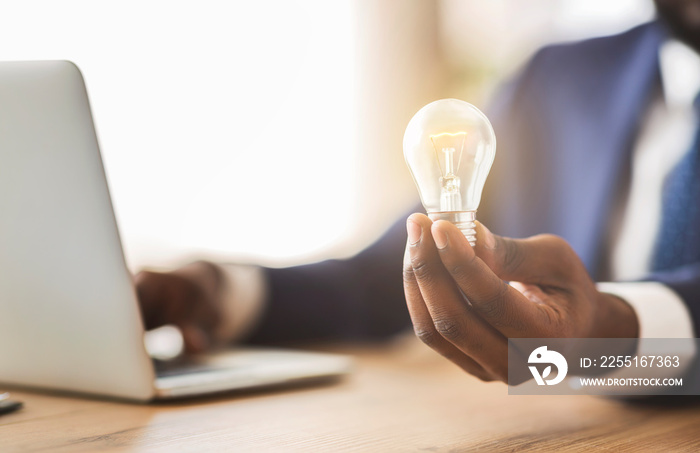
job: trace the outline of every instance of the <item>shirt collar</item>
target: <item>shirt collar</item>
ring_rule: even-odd
[[[694,100],[700,92],[700,54],[696,53],[692,48],[675,39],[670,39],[662,44],[659,51],[659,60],[663,94],[666,104],[670,108],[692,108]]]

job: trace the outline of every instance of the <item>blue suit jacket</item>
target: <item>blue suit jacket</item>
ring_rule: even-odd
[[[607,278],[604,263],[610,218],[619,196],[627,189],[632,150],[641,120],[659,83],[658,49],[665,33],[657,23],[649,23],[618,35],[547,47],[538,52],[515,80],[504,88],[489,113],[498,139],[498,151],[478,217],[496,233],[513,237],[524,237],[545,232],[559,235],[569,241],[596,280]],[[252,339],[255,343],[318,338],[369,338],[390,335],[410,325],[402,288],[401,266],[406,237],[403,217],[376,243],[352,259],[277,270],[268,270],[271,286],[270,302],[262,323]],[[700,320],[700,263],[647,277],[667,284],[681,295],[690,309],[696,326]]]

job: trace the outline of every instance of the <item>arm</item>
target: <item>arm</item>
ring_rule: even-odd
[[[266,269],[268,299],[259,324],[247,341],[253,343],[266,343],[317,339],[356,340],[378,339],[388,337],[410,326],[410,321],[405,305],[399,266],[406,238],[405,221],[403,216],[379,240],[356,256],[345,260],[331,260],[309,265],[280,269]]]
[[[263,269],[255,266],[219,265],[203,261],[196,262],[170,272],[141,271],[134,278],[145,328],[152,329],[171,323],[181,329],[187,352],[198,352],[239,340],[249,343],[273,343],[310,340],[368,340],[386,338],[408,327],[410,322],[405,306],[399,267],[406,235],[403,217],[375,243],[356,256],[345,260],[330,260],[314,264],[280,269]]]

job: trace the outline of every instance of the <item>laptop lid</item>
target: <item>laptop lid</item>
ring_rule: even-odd
[[[155,394],[153,369],[143,343],[143,328],[130,275],[125,264],[83,79],[78,67],[67,61],[0,62],[0,383],[73,391],[148,401]]]

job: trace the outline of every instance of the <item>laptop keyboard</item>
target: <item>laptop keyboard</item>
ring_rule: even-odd
[[[194,360],[182,359],[166,360],[152,359],[155,372],[157,377],[162,377],[191,374],[217,370],[222,369],[222,367],[211,364],[201,363]]]

